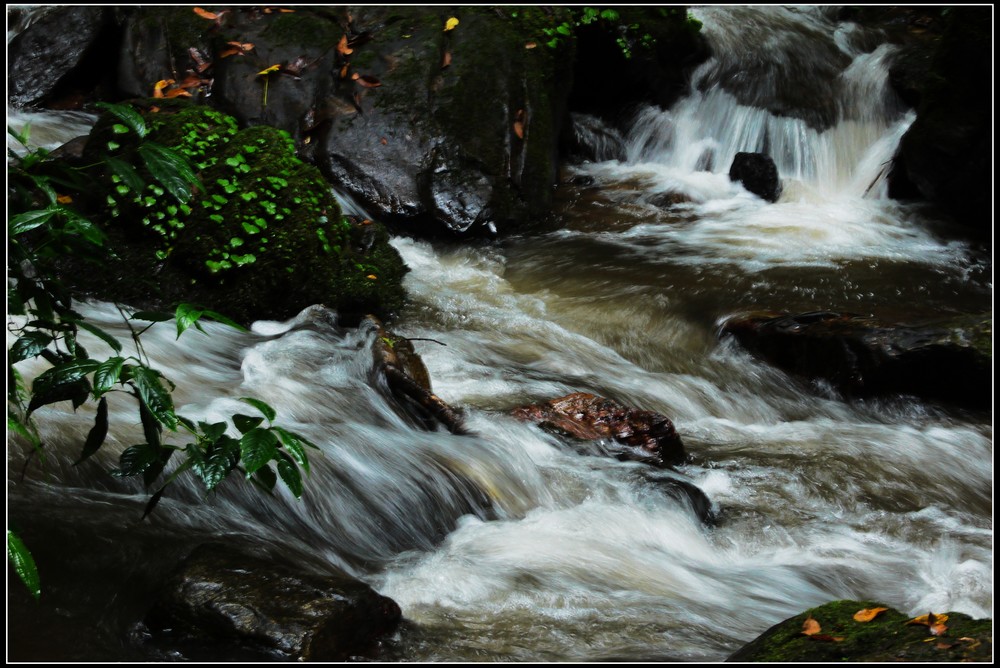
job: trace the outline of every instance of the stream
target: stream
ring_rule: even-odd
[[[847,311],[900,322],[992,310],[992,261],[988,251],[948,236],[922,209],[886,198],[885,168],[913,117],[886,83],[892,48],[853,24],[835,22],[821,8],[719,7],[693,9],[717,55],[695,71],[689,93],[670,109],[641,108],[620,143],[624,158],[564,166],[556,202],[557,229],[537,235],[455,245],[398,237],[393,242],[410,268],[405,284],[411,299],[392,329],[414,341],[429,370],[435,394],[465,412],[470,435],[423,431],[397,411],[372,380],[372,330],[337,328],[336,314],[316,305],[288,322],[259,321],[245,334],[211,322],[178,338],[171,322],[152,328],[143,338],[151,363],[174,383],[177,413],[210,423],[247,408],[237,399],[256,396],[276,407],[279,423],[319,444],[301,501],[280,488],[272,499],[234,478],[207,497],[193,481],[179,479],[150,518],[140,523],[145,492],[108,474],[122,448],[142,440],[133,401],[123,395],[111,402],[112,433],[99,455],[74,467],[95,413],[56,405],[37,411],[48,454],[26,464],[27,450],[8,439],[8,515],[38,558],[45,594],[36,606],[9,576],[8,657],[13,660],[234,660],[242,658],[211,647],[187,651],[151,642],[139,623],[159,574],[199,541],[220,538],[279,552],[291,561],[342,568],[398,602],[408,623],[384,648],[386,661],[721,661],[774,623],[834,599],[876,600],[913,615],[954,610],[979,618],[992,616],[992,418],[906,397],[846,401],[831,388],[792,377],[753,358],[717,332],[725,317],[748,310]],[[579,391],[590,392],[670,417],[691,457],[679,472],[709,495],[719,519],[707,526],[662,485],[663,471],[602,456],[507,415],[511,408]],[[779,201],[768,204],[727,179],[735,152],[764,150],[775,159],[784,187]],[[87,118],[11,112],[7,121],[47,128],[32,137],[53,146],[81,133]],[[798,85],[809,87],[830,125],[766,110]],[[115,306],[94,302],[80,307],[87,319],[129,341]],[[84,343],[95,357],[111,350],[95,338]],[[18,365],[26,377],[43,370],[44,361]]]

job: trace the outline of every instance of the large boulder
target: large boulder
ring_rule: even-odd
[[[322,303],[356,319],[370,312],[388,315],[402,306],[405,266],[379,223],[345,217],[319,170],[297,158],[292,140],[284,131],[264,125],[238,130],[234,118],[205,106],[155,101],[155,106],[142,109],[141,121],[148,131],[143,139],[116,114],[107,114],[96,123],[84,151],[90,177],[86,191],[76,194],[75,201],[104,226],[123,262],[110,264],[99,276],[76,271],[72,281],[100,297],[144,307],[183,301],[201,304],[243,322],[261,318],[286,319],[313,304]],[[170,147],[189,159],[200,181],[189,200],[179,202],[152,173],[147,149],[150,144]],[[118,273],[134,276],[125,282]],[[134,165],[132,173],[120,166]]]
[[[295,568],[288,564],[246,554],[220,544],[207,544],[199,547],[181,564],[164,586],[162,594],[146,618],[149,628],[178,638],[193,637],[232,642],[264,649],[286,659],[326,661],[344,661],[357,656],[375,658],[381,638],[394,631],[401,620],[401,610],[394,601],[377,593],[367,585],[343,573],[317,574]]]
[[[929,616],[911,618],[892,608],[872,601],[840,600],[816,607],[776,624],[728,658],[729,662],[784,662],[807,663],[834,662],[947,662],[992,661],[992,619],[975,620],[965,614],[952,612],[934,616],[947,628],[934,628],[938,635],[932,633],[932,625],[928,625]],[[877,609],[881,609],[868,621],[864,621]]]
[[[200,74],[212,84],[189,92],[236,116],[241,125],[267,124],[287,131],[338,189],[354,198],[374,216],[412,231],[463,236],[508,232],[548,212],[556,176],[557,141],[571,82],[572,49],[526,48],[545,26],[558,24],[562,10],[527,9],[518,18],[488,8],[356,7],[303,7],[291,11],[232,7],[210,20],[179,7],[137,8],[126,21],[120,84],[126,95],[149,95],[156,81],[174,79],[209,63]],[[245,53],[231,55],[233,42],[244,45]],[[457,17],[459,25],[445,31],[446,20]]]
[[[625,406],[616,401],[587,393],[578,392],[540,404],[529,405],[516,408],[511,413],[519,419],[537,423],[544,427],[583,440],[603,440],[619,459],[639,461],[660,467],[668,467],[683,463],[686,458],[684,446],[671,421],[667,417],[655,412]]]
[[[787,371],[813,379],[823,379],[846,394],[853,396],[908,394],[979,408],[991,407],[992,367],[992,315],[966,316],[912,325],[882,323],[871,317],[831,312],[784,314],[768,312],[733,316],[721,326],[721,334],[733,336],[750,352]]]
[[[894,82],[917,107],[917,118],[902,138],[889,175],[889,195],[897,199],[916,199],[932,203],[975,234],[988,240],[992,231],[992,145],[993,119],[991,102],[992,70],[992,8],[983,7],[949,7],[945,16],[943,34],[933,39],[916,42],[908,46],[897,60]]]
[[[746,190],[770,202],[776,202],[782,191],[782,187],[777,168],[772,158],[766,154],[746,152],[737,152],[734,158],[729,171],[729,177],[731,181],[741,183]]]

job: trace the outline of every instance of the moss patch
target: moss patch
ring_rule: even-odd
[[[957,661],[990,661],[992,657],[992,620],[975,620],[961,613],[948,612],[947,629],[941,636],[930,635],[928,626],[907,623],[911,618],[891,608],[865,623],[855,621],[852,616],[860,610],[887,606],[871,601],[840,600],[813,608],[774,626],[730,657],[728,661],[773,662],[886,661],[952,662]],[[809,617],[819,623],[821,631],[811,636],[802,635],[803,625]]]

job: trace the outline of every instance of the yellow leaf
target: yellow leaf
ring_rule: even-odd
[[[56,201],[60,204],[69,204],[73,201],[71,196],[67,195],[58,195]]]
[[[370,274],[366,276],[367,279],[372,280],[376,280],[377,278],[377,276],[373,274]]]
[[[281,66],[280,64],[275,64],[257,73],[257,76],[265,75],[269,75],[271,73],[279,70]]]
[[[935,615],[934,613],[928,613],[927,615],[923,615],[910,620],[905,624],[912,625],[922,625],[930,627],[936,624],[942,623],[948,620],[948,614]]]
[[[453,30],[459,23],[459,19],[455,18],[456,17],[451,17],[446,21],[444,29],[445,32]]]
[[[854,614],[853,619],[858,622],[863,623],[869,622],[876,618],[880,614],[888,610],[888,608],[882,607],[874,607],[876,608],[863,609]]]
[[[821,628],[819,623],[809,615],[803,624],[802,632],[801,633],[808,636],[814,635],[820,632]]]

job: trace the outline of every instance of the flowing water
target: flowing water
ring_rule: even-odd
[[[623,141],[624,158],[569,167],[558,197],[559,231],[526,238],[453,246],[401,238],[394,242],[412,271],[406,279],[411,300],[394,329],[416,341],[440,397],[465,411],[471,435],[421,431],[387,401],[371,367],[372,330],[339,329],[335,314],[316,306],[287,323],[259,322],[245,335],[212,323],[177,339],[168,322],[145,334],[145,351],[175,384],[178,413],[210,422],[246,409],[237,398],[253,395],[274,405],[281,423],[320,445],[301,502],[280,491],[271,499],[233,480],[209,497],[180,480],[148,521],[138,522],[146,495],[107,474],[116,452],[142,436],[129,399],[113,397],[110,440],[96,460],[73,466],[93,417],[88,411],[39,410],[49,456],[26,465],[23,447],[8,447],[9,514],[38,553],[47,590],[41,607],[21,603],[10,614],[23,659],[176,659],[184,655],[145,641],[138,623],[158,572],[198,541],[220,537],[283,552],[289,560],[344,568],[398,602],[410,624],[386,647],[386,658],[419,661],[718,661],[784,617],[836,598],[873,599],[913,614],[956,610],[978,617],[992,616],[992,415],[962,412],[904,397],[852,402],[758,362],[716,333],[721,319],[747,309],[851,311],[901,321],[992,310],[992,264],[987,252],[940,235],[935,220],[885,197],[884,167],[913,117],[885,86],[890,48],[852,24],[837,24],[819,9],[717,7],[696,10],[718,55],[695,72],[690,94],[669,110],[641,109]],[[711,497],[720,521],[708,527],[662,486],[663,472],[585,452],[505,414],[509,408],[575,391],[592,392],[670,416],[692,457],[679,471]],[[779,202],[766,204],[725,177],[736,151],[767,150],[775,160],[785,187]],[[829,75],[812,87],[824,113],[798,118],[791,102],[767,104],[817,72]],[[92,303],[83,310],[95,323],[127,339],[114,306]],[[73,646],[53,650],[53,631]]]

